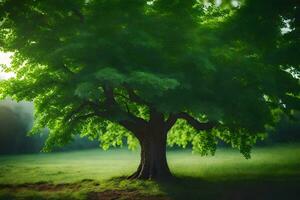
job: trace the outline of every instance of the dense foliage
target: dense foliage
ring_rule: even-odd
[[[78,134],[100,140],[104,148],[121,145],[126,137],[130,147],[135,148],[137,141],[129,127],[123,126],[125,121],[148,121],[152,110],[162,113],[166,121],[172,121],[175,115],[175,126],[171,122],[168,144],[184,147],[191,143],[195,151],[203,154],[214,153],[218,141],[222,140],[238,149],[248,158],[252,144],[265,136],[265,132],[276,124],[282,115],[293,117],[294,111],[300,108],[299,94],[300,90],[298,75],[300,68],[299,56],[300,48],[300,7],[297,0],[264,0],[224,1],[220,6],[208,1],[166,0],[98,0],[1,0],[0,5],[0,45],[2,51],[14,52],[12,66],[5,67],[5,71],[16,73],[15,77],[0,83],[0,93],[2,98],[9,96],[16,100],[33,101],[35,106],[35,123],[32,134],[47,126],[51,130],[45,149],[47,150],[56,145],[62,145],[72,140],[73,135]],[[196,124],[213,123],[213,129],[207,130],[198,129]]]

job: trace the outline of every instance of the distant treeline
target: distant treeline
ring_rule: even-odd
[[[28,131],[31,129],[33,122],[33,103],[23,102],[18,103],[8,100],[0,102],[0,154],[11,154],[28,153],[39,152],[42,148],[45,141],[47,137],[48,131],[46,130],[39,135],[31,136],[27,136]],[[293,121],[287,118],[282,119],[276,128],[269,136],[264,142],[260,143],[262,145],[266,144],[300,142],[300,114],[298,114],[296,119]],[[99,147],[99,142],[95,141],[91,141],[86,138],[80,138],[79,136],[75,138],[73,142],[65,147],[55,150],[57,151],[76,150],[90,148],[95,148]]]
[[[267,143],[289,143],[300,142],[300,113],[298,113],[294,116],[296,117],[292,120],[286,117],[281,120],[275,128],[276,129],[269,134],[269,138],[264,142]]]
[[[9,100],[5,100],[0,102],[0,154],[12,154],[27,153],[40,152],[42,148],[47,137],[48,131],[46,129],[38,135],[30,136],[26,135],[31,128],[33,123],[33,104],[28,102],[23,102],[17,103]],[[95,141],[91,141],[86,138],[81,138],[77,136],[72,143],[62,148],[59,148],[54,151],[76,150],[90,148],[95,148],[99,146],[99,143]]]

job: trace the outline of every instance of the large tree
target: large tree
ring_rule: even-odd
[[[294,111],[299,109],[299,81],[297,77],[299,70],[299,12],[300,8],[298,0],[265,0],[225,1],[221,4],[202,0],[58,0],[1,0],[0,5],[0,43],[2,51],[14,52],[12,65],[5,67],[6,72],[15,72],[16,77],[1,82],[0,94],[2,98],[9,96],[14,99],[33,101],[35,106],[35,123],[32,133],[39,132],[40,128],[48,127],[51,131],[44,150],[50,150],[53,146],[66,144],[77,134],[100,140],[103,148],[121,145],[126,137],[130,148],[138,141],[141,148],[141,160],[138,169],[130,178],[166,178],[171,176],[166,159],[166,144],[185,147],[190,144],[203,155],[215,152],[217,142],[221,140],[237,148],[248,158],[253,144],[264,136],[266,129],[271,128],[279,119],[281,115],[293,116]]]

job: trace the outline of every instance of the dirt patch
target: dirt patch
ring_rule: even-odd
[[[24,190],[30,190],[43,191],[47,191],[54,192],[61,191],[67,189],[76,189],[80,187],[80,184],[60,184],[42,183],[37,183],[31,184],[32,183],[28,184],[10,185],[0,185],[0,189],[8,189],[13,191]]]
[[[160,195],[152,196],[147,196],[140,193],[136,191],[118,190],[105,190],[107,191],[99,192],[94,192],[89,194],[88,199],[91,200],[172,200],[168,197]]]

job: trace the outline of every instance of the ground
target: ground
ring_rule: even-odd
[[[226,149],[219,149],[214,157],[202,157],[187,150],[168,151],[168,159],[171,170],[177,177],[169,182],[137,181],[126,180],[125,176],[131,174],[136,168],[139,162],[139,151],[132,152],[124,149],[105,151],[98,149],[72,152],[10,156],[0,156],[0,199],[6,200],[13,199],[78,199],[107,200],[118,199],[151,200],[208,199],[228,200],[251,199],[299,199],[300,193],[300,145],[283,145],[254,149],[251,160],[244,159],[241,154],[234,150]]]

